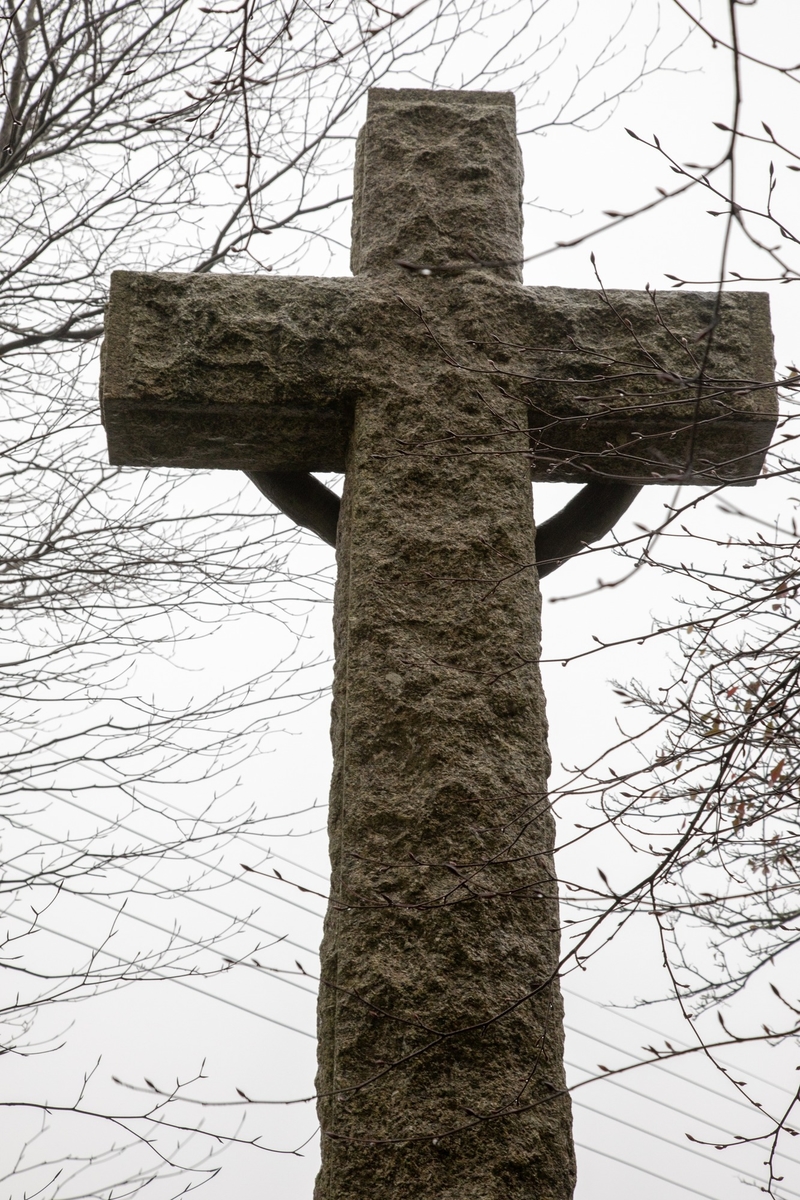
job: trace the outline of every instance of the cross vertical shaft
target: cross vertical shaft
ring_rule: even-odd
[[[322,951],[319,1093],[324,1152],[316,1200],[531,1200],[569,1200],[575,1183],[568,1098],[564,1096],[562,1010],[558,985],[559,921],[552,857],[553,823],[547,805],[546,719],[538,669],[539,619],[525,404],[493,395],[490,407],[456,383],[456,369],[435,358],[421,363],[397,346],[387,367],[391,382],[356,402],[339,530],[331,813],[332,896]],[[382,274],[411,309],[423,287],[426,303],[447,305],[448,278],[403,279],[396,257],[437,262],[478,256],[506,278],[517,278],[521,256],[520,167],[511,95],[458,93],[407,92],[374,94],[357,161],[353,264],[357,273]],[[486,451],[501,431],[503,454]]]

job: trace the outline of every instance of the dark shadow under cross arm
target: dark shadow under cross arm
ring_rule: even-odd
[[[275,507],[279,509],[295,524],[312,531],[328,544],[335,548],[340,502],[339,497],[310,473],[299,471],[289,472],[257,471],[246,473],[248,477]]]
[[[583,487],[564,508],[536,528],[536,555],[540,579],[555,570],[571,557],[581,552],[586,546],[602,539],[614,526],[629,507],[641,489],[641,485],[606,481],[592,481]]]
[[[618,482],[594,481],[588,484],[559,512],[538,527],[536,537],[536,554],[540,577],[549,574],[586,547],[605,536],[625,512],[641,489],[639,485]],[[292,472],[257,471],[246,473],[264,495],[294,523],[313,532],[335,549],[340,498],[310,473],[300,471]]]

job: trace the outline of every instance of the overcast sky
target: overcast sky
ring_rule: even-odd
[[[260,757],[242,765],[237,790],[221,802],[233,811],[253,806],[267,821],[252,839],[243,838],[203,864],[211,871],[193,901],[138,900],[118,922],[108,951],[123,959],[157,943],[176,921],[186,944],[225,929],[228,913],[249,923],[227,946],[232,958],[252,951],[262,968],[238,966],[221,978],[136,986],[79,1004],[50,1018],[53,1030],[71,1024],[63,1051],[9,1064],[9,1079],[24,1092],[72,1097],[82,1072],[101,1057],[93,1087],[100,1103],[121,1104],[112,1075],[142,1087],[145,1076],[164,1088],[202,1072],[208,1077],[193,1093],[214,1100],[284,1101],[313,1095],[315,958],[326,891],[325,807],[330,764],[327,697],[310,706],[291,700],[275,708],[303,710],[277,717]],[[648,62],[677,47],[668,69],[654,74],[585,132],[567,126],[525,135],[527,283],[539,285],[597,286],[588,255],[593,249],[603,282],[610,287],[668,287],[667,273],[694,280],[713,280],[718,272],[721,227],[703,196],[672,204],[570,250],[535,258],[540,251],[601,224],[603,210],[626,211],[673,184],[669,163],[624,130],[658,138],[675,160],[705,163],[721,151],[725,135],[712,125],[731,116],[730,60],[696,36],[679,48],[683,28],[666,2]],[[733,1099],[711,1066],[693,1059],[586,1087],[576,1098],[576,1137],[579,1144],[578,1200],[614,1200],[647,1192],[651,1200],[676,1200],[680,1194],[739,1200],[749,1194],[764,1157],[762,1148],[721,1154],[686,1140],[754,1131],[756,1118]],[[626,573],[625,564],[608,549],[543,580],[544,670],[555,770],[586,761],[615,736],[620,713],[609,680],[640,676],[656,686],[667,674],[666,644],[628,645],[561,666],[563,660],[591,647],[593,635],[608,643],[650,629],[652,616],[667,617],[677,602],[673,578],[643,571],[620,589],[593,591],[598,576],[608,581]],[[631,1007],[665,993],[654,932],[642,920],[584,972],[565,980],[568,1018],[567,1056],[571,1080],[626,1062],[655,1038],[686,1039],[680,1017],[667,1006]],[[286,687],[309,691],[330,676],[332,552],[301,536],[293,555],[299,573],[313,577],[314,602],[299,594],[290,625],[305,621],[301,649],[276,621],[244,615],[238,625],[176,651],[183,672],[144,663],[136,687],[191,692],[194,677],[232,687],[262,655],[265,668],[289,651],[316,665]],[[304,1144],[301,1155],[229,1148],[222,1174],[207,1185],[204,1196],[310,1200],[316,1164],[314,1103],[262,1104],[249,1109],[244,1134],[284,1153]],[[537,87],[523,94],[524,65],[509,75],[521,94],[519,129],[533,128],[554,111],[578,70],[585,70],[628,7],[609,2],[580,12]],[[85,899],[60,910],[39,953],[66,965],[108,933],[111,911]],[[583,91],[587,108],[640,68],[645,43],[655,35],[658,5],[640,2],[607,67]],[[758,53],[800,61],[800,36],[793,4],[774,1],[741,13]],[[744,77],[749,127],[764,119],[788,140],[797,132],[796,100],[774,77],[754,69]],[[797,1064],[795,1051],[761,1048],[736,1060],[737,1069],[761,1078],[764,1104],[778,1104]],[[348,213],[292,272],[347,274]],[[798,303],[792,287],[772,289],[778,368],[797,359]],[[627,869],[623,847],[608,838],[571,854],[569,870],[590,872],[601,864],[611,878]],[[656,523],[673,491],[651,487],[617,532]],[[90,827],[94,818],[66,801],[39,818],[48,835]],[[752,196],[765,195],[767,158],[758,151],[748,161],[742,185]],[[165,827],[156,815],[139,813],[125,818],[137,839],[157,841]],[[536,515],[548,516],[571,492],[561,485],[534,488]],[[470,75],[475,46],[449,62],[440,82],[454,86]],[[198,867],[181,858],[157,865],[165,889]],[[170,795],[175,806],[196,813],[209,790],[186,787]],[[788,212],[797,211],[798,179],[783,169],[778,185]],[[776,505],[781,485],[768,483],[746,499],[767,513]],[[793,1150],[783,1195],[800,1197],[800,1150]],[[719,532],[730,519],[710,508],[693,519],[699,527]],[[231,1111],[211,1108],[208,1124],[230,1132],[236,1121]],[[723,31],[725,4],[704,5],[708,19]],[[755,261],[741,246],[732,265],[745,274]],[[273,868],[308,891],[268,876]],[[242,878],[242,862],[264,872]],[[84,1149],[94,1135],[73,1131]],[[421,83],[397,74],[395,86]],[[266,865],[266,847],[278,857]]]

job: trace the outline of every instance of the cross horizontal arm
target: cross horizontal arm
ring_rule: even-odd
[[[337,382],[334,360],[342,361],[358,336],[359,305],[348,303],[349,294],[358,288],[357,281],[113,272],[102,360],[101,400],[111,462],[123,465],[290,471],[294,470],[343,471],[352,411],[352,390]]]
[[[587,478],[622,479],[638,483],[756,483],[778,416],[768,294],[741,291],[722,295],[718,309],[716,293],[672,292],[656,296],[648,292],[553,289],[525,289],[516,324],[527,339],[514,354],[526,377],[535,478],[578,482]]]
[[[113,275],[103,356],[102,401],[112,463],[129,465],[281,471],[343,471],[355,399],[413,387],[463,393],[484,409],[501,390],[525,401],[530,415],[532,478],[546,480],[622,479],[632,482],[753,482],[758,475],[777,417],[767,296],[755,292],[724,295],[718,323],[713,324],[714,296],[706,293],[670,293],[656,300],[644,293],[520,287],[476,271],[451,279],[330,279],[119,273]],[[397,453],[416,455],[502,453],[505,429],[490,440],[464,425],[434,435],[421,429],[418,442],[397,444]]]

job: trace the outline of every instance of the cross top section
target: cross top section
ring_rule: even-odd
[[[725,294],[670,292],[655,299],[645,292],[521,287],[522,169],[511,94],[409,90],[373,90],[357,147],[351,279],[209,274],[181,275],[114,272],[108,308],[101,391],[111,462],[128,465],[242,469],[252,474],[345,470],[355,408],[388,389],[396,394],[445,387],[465,405],[489,405],[497,388],[513,394],[525,408],[531,477],[539,480],[641,483],[754,483],[777,420],[768,298],[752,291]],[[465,418],[447,437],[472,437]],[[472,449],[487,450],[482,432]]]
[[[369,95],[367,120],[358,137],[355,168],[351,260],[354,276],[404,270],[401,264],[432,264],[441,269],[454,262],[480,261],[500,277],[516,283],[522,280],[522,158],[516,135],[514,94],[496,92],[436,92],[413,89],[398,91],[373,89]]]

